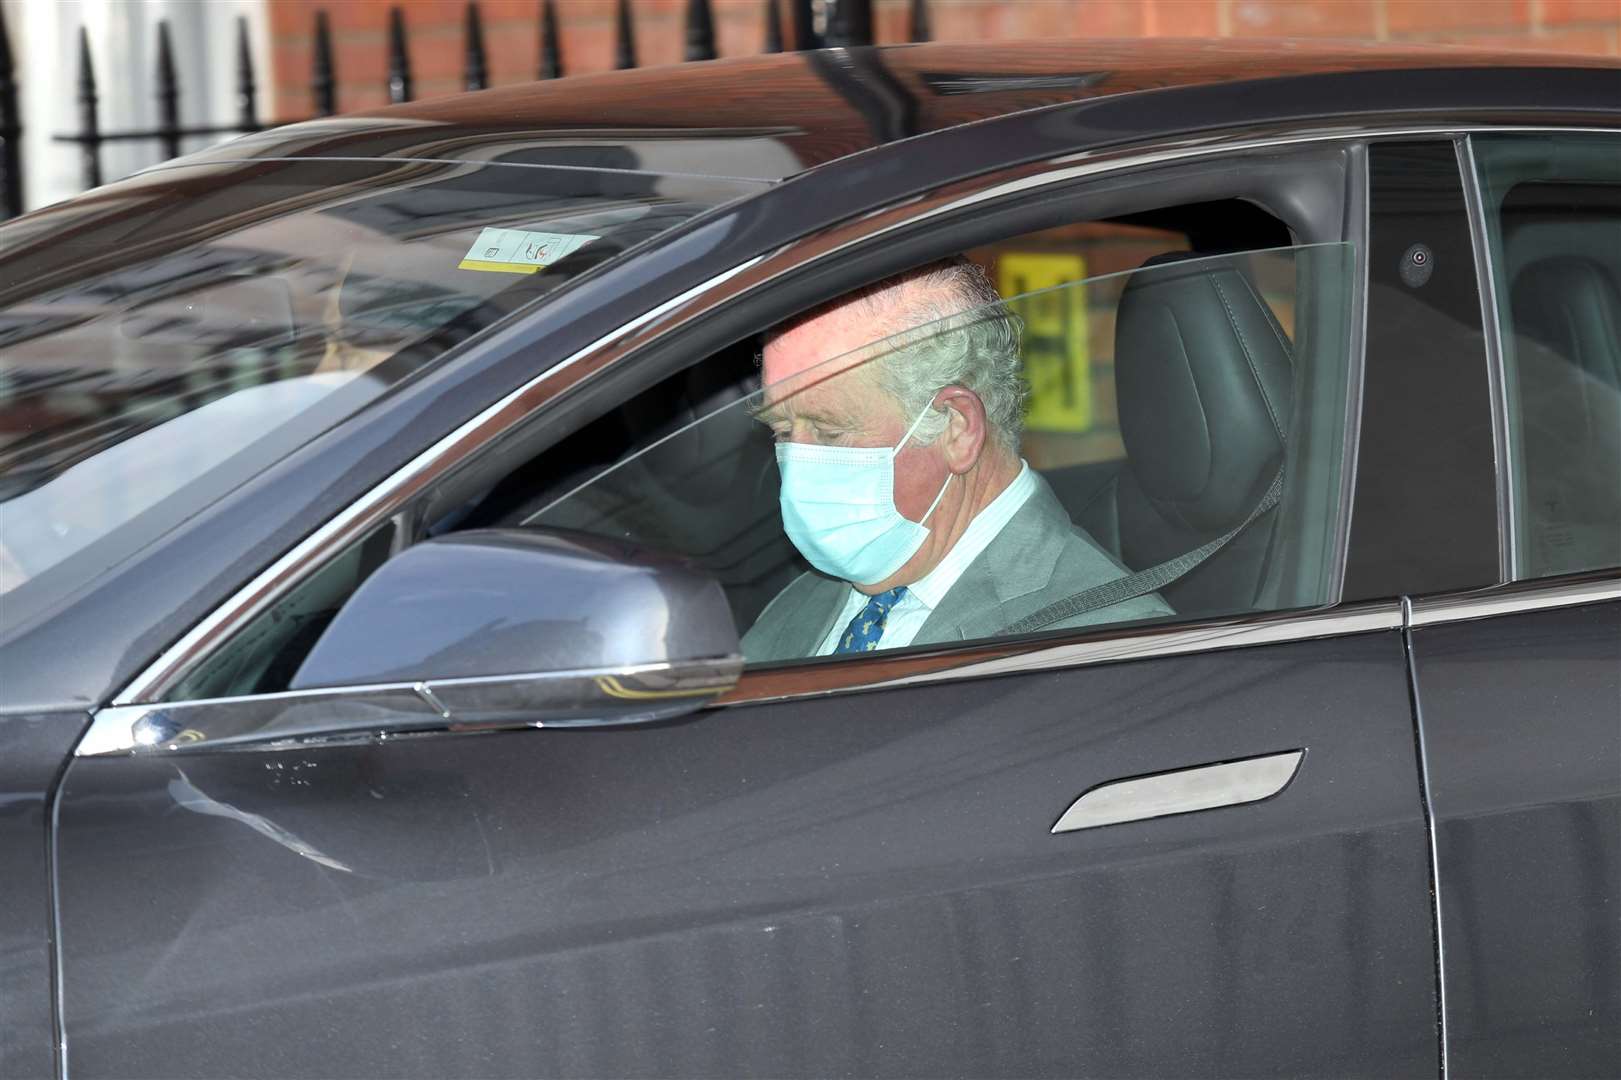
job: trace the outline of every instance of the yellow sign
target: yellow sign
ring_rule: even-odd
[[[1029,430],[1070,433],[1086,432],[1092,422],[1088,324],[1085,287],[1076,283],[1086,278],[1086,264],[1082,255],[1056,253],[1009,253],[998,258],[998,287],[1009,299],[1009,307],[1024,321],[1023,364],[1030,391],[1026,425]]]

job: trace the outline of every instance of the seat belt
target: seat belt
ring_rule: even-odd
[[[998,636],[1010,636],[1031,633],[1082,614],[1111,606],[1156,591],[1182,577],[1220,550],[1261,516],[1279,503],[1283,489],[1284,471],[1281,464],[1263,497],[1245,519],[1231,530],[1191,551],[1150,568],[1087,589],[1046,606],[1004,628]]]

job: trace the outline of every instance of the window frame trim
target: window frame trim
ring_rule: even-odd
[[[1480,303],[1494,451],[1500,583],[1518,581],[1522,567],[1516,480],[1516,454],[1507,398],[1507,373],[1497,289],[1497,267],[1492,255],[1491,236],[1484,191],[1470,133],[1462,133],[1454,141],[1475,265]]]
[[[946,645],[889,656],[880,653],[828,662],[824,659],[744,671],[737,686],[705,708],[726,708],[977,678],[1059,671],[1094,665],[1343,637],[1382,631],[1401,631],[1503,616],[1621,601],[1621,572],[1603,571],[1498,584],[1471,591],[1353,603],[1303,611],[1261,612],[1227,618],[1161,625],[1108,627],[1039,639],[994,640],[965,645]]]
[[[1295,123],[1211,134],[1158,138],[1127,146],[1085,151],[994,171],[941,188],[927,196],[849,219],[745,260],[632,319],[535,376],[414,457],[274,560],[142,669],[109,703],[114,706],[157,703],[188,673],[268,606],[364,532],[407,508],[423,490],[520,423],[602,371],[680,327],[704,317],[784,275],[833,258],[852,246],[870,244],[890,233],[978,205],[1124,171],[1246,151],[1339,143],[1349,146],[1374,140],[1419,135],[1459,138],[1473,130],[1614,132],[1605,126],[1532,126],[1518,118],[1498,125],[1482,118],[1465,122],[1391,125],[1333,124],[1302,131]],[[1268,642],[1294,639],[1276,634],[1277,623],[1299,623],[1299,639],[1323,636],[1324,615],[1352,610],[1338,606],[1312,615],[1261,613],[1243,617],[1263,628]],[[1363,355],[1352,355],[1354,419],[1346,434],[1353,455],[1361,424]],[[1340,477],[1345,499],[1356,489],[1353,470]],[[1358,258],[1358,274],[1365,280],[1365,253]],[[1174,629],[1200,630],[1200,625],[1180,623]],[[1340,524],[1348,536],[1352,522]]]
[[[895,654],[875,653],[830,660],[824,657],[743,671],[738,686],[706,707],[723,708],[970,679],[996,677],[1311,640],[1402,629],[1402,603],[1394,599],[1297,611],[1248,613],[1230,617],[1151,625],[1117,625],[1030,638],[942,644],[909,649]]]
[[[1572,607],[1621,602],[1621,570],[1608,569],[1501,583],[1489,588],[1412,599],[1406,625],[1412,629]]]

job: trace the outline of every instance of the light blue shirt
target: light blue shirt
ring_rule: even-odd
[[[908,585],[908,594],[889,611],[879,648],[901,648],[910,643],[942,600],[968,567],[995,538],[1035,492],[1037,482],[1027,463],[1021,460],[1021,469],[1013,481],[988,505],[977,514],[957,542],[936,567],[921,579]],[[849,623],[865,606],[870,597],[851,587],[846,602],[814,655],[832,655]]]

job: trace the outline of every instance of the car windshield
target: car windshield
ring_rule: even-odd
[[[745,192],[744,184],[620,171],[412,161],[324,161],[304,159],[164,168],[50,208],[0,228],[0,581],[6,630],[53,604],[479,331],[634,245]]]

